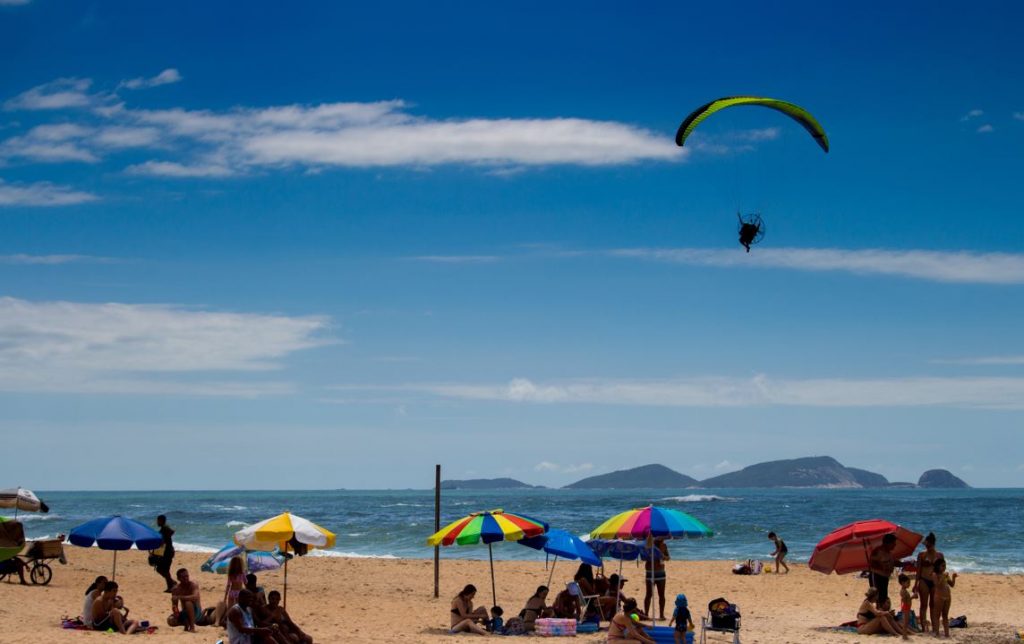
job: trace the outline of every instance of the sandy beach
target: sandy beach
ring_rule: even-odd
[[[432,598],[432,561],[420,560],[355,559],[320,557],[296,560],[289,567],[289,613],[319,642],[452,642],[447,627],[449,600],[466,582],[479,587],[478,604],[490,604],[490,585],[486,561],[442,560],[440,599]],[[711,599],[722,595],[740,606],[743,616],[743,642],[780,644],[792,642],[840,643],[864,640],[866,636],[830,631],[830,627],[854,618],[866,581],[850,576],[824,576],[795,563],[790,575],[734,576],[727,561],[673,561],[668,564],[668,595],[685,591],[696,614]],[[85,586],[98,574],[110,574],[111,553],[68,546],[68,565],[54,564],[53,582],[44,588],[0,582],[0,641],[11,644],[103,640],[109,635],[60,629],[60,617],[80,613]],[[967,615],[970,627],[952,631],[953,641],[984,643],[1015,642],[1015,619],[1024,607],[1024,576],[969,574],[961,576],[954,591],[952,615]],[[117,580],[133,616],[161,625],[155,634],[136,637],[172,642],[215,642],[224,635],[222,629],[201,627],[196,635],[165,626],[170,604],[159,577],[145,564],[145,552],[119,553]],[[548,580],[543,562],[496,562],[498,600],[508,614],[516,613],[536,586]],[[206,555],[179,552],[174,564],[188,568],[201,584],[205,605],[212,605],[223,595],[223,577],[198,571]],[[629,562],[624,569],[627,594],[642,600],[641,573]],[[571,562],[559,562],[552,587],[565,583],[575,569]],[[281,587],[282,571],[263,574],[260,581],[268,590]],[[603,642],[604,634],[576,637],[577,642]],[[470,640],[475,637],[461,634],[459,640]]]

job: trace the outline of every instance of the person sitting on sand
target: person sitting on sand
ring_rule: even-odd
[[[256,627],[250,608],[254,600],[252,593],[243,588],[239,593],[237,600],[227,612],[226,621],[226,627],[228,639],[228,644],[254,644],[258,642],[286,644],[288,642],[277,637],[278,631],[277,626],[265,627]]]
[[[527,601],[520,615],[528,632],[534,631],[536,627],[535,621],[539,618],[547,618],[553,616],[553,610],[546,605],[546,598],[549,592],[549,587],[542,585],[537,587],[536,591]]]
[[[581,620],[581,607],[579,598],[573,594],[567,588],[559,592],[552,605],[552,609],[556,618]]]
[[[769,532],[768,537],[775,544],[775,549],[771,556],[775,559],[775,573],[779,574],[784,566],[787,574],[789,572],[789,568],[784,560],[788,553],[788,548],[783,540],[774,532]]]
[[[943,558],[943,554],[936,549],[936,535],[930,531],[924,540],[925,549],[919,553],[916,562],[916,582],[913,592],[918,596],[920,601],[919,618],[922,630],[928,630],[929,626],[928,618],[931,601],[934,589],[934,564],[939,558]]]
[[[626,642],[640,642],[648,644],[654,644],[655,641],[648,636],[634,617],[638,610],[636,601],[628,598],[623,604],[623,611],[614,615],[609,624],[607,640],[608,644],[616,644]]]
[[[131,634],[137,630],[138,624],[133,620],[125,620],[125,614],[122,613],[123,601],[117,596],[118,584],[108,580],[101,595],[94,600],[92,608],[92,629],[98,631],[104,631],[113,630],[123,634]]]
[[[278,626],[280,633],[287,641],[302,644],[313,644],[313,637],[307,634],[296,624],[292,620],[287,612],[281,604],[281,593],[273,589],[267,596],[268,603],[265,610],[265,624]]]
[[[178,583],[172,590],[171,597],[172,613],[167,620],[168,625],[172,627],[182,626],[185,632],[195,632],[196,625],[209,625],[213,623],[213,617],[214,609],[203,609],[201,603],[200,588],[197,582],[191,580],[188,571],[184,568],[180,568],[175,572]]]
[[[101,596],[108,581],[104,575],[99,575],[94,581],[86,590],[83,606],[82,615],[82,621],[87,627],[92,627],[92,613],[95,600]]]
[[[865,594],[865,598],[858,610],[857,617],[857,633],[862,634],[873,634],[888,633],[894,635],[902,635],[903,639],[909,639],[908,634],[904,632],[895,619],[889,612],[876,608],[875,603],[878,599],[878,588],[871,587]]]
[[[253,573],[248,573],[245,577],[245,588],[254,594],[254,607],[265,607],[268,603],[268,597],[263,587],[258,584],[257,576]]]
[[[869,561],[869,586],[878,589],[877,601],[881,602],[888,599],[888,585],[896,564],[893,554],[897,541],[896,535],[891,533],[883,536],[881,544],[871,550]]]
[[[492,633],[502,634],[504,627],[504,620],[503,616],[504,612],[501,606],[492,606],[490,613],[491,618],[485,626],[486,629]]]
[[[451,633],[470,632],[480,635],[488,635],[487,631],[482,625],[489,620],[486,608],[480,607],[474,609],[472,601],[478,591],[474,585],[468,584],[453,599],[451,603]]]
[[[951,588],[956,585],[957,573],[949,575],[946,570],[947,566],[945,558],[940,558],[935,561],[934,568],[934,589],[932,601],[932,632],[935,637],[939,637],[939,626],[941,621],[943,629],[944,637],[949,638],[949,612],[951,604]]]

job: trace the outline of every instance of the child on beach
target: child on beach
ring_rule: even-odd
[[[946,562],[944,558],[940,558],[935,561],[934,568],[934,587],[932,601],[932,630],[935,637],[939,637],[939,622],[941,617],[944,637],[949,638],[949,612],[951,604],[951,588],[955,586],[957,574],[948,575]]]
[[[900,594],[901,604],[900,608],[901,622],[904,631],[908,632],[913,624],[914,620],[914,616],[912,608],[912,600],[914,597],[910,590],[910,579],[908,575],[902,573],[898,576],[898,580],[900,587]]]
[[[493,606],[490,612],[491,618],[487,624],[487,630],[493,633],[501,634],[504,628],[503,609],[499,606]]]
[[[774,532],[769,532],[768,537],[775,545],[775,550],[771,555],[775,560],[775,573],[780,574],[780,568],[784,567],[787,574],[789,571],[789,566],[783,561],[788,553],[788,548],[783,540]]]
[[[690,612],[688,609],[688,602],[685,594],[678,594],[675,601],[675,609],[672,617],[669,623],[669,628],[675,623],[674,636],[674,640],[676,644],[691,644],[694,638],[690,633],[695,629]]]

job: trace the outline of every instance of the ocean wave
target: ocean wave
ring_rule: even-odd
[[[380,507],[429,507],[425,504],[415,503],[407,503],[398,502],[398,503],[388,504],[384,504]]]
[[[313,550],[306,556],[337,558],[377,559],[398,559],[399,557],[389,554],[376,555],[372,554],[363,554],[351,552],[332,550]]]
[[[195,544],[175,542],[174,547],[175,551],[198,553],[214,553],[218,551],[217,548]]]
[[[657,500],[662,501],[671,501],[681,503],[712,502],[722,501],[725,502],[735,502],[741,500],[733,497],[725,497],[714,495],[690,494],[692,495],[665,497]]]
[[[25,523],[29,522],[38,521],[59,520],[64,518],[58,514],[19,513],[17,516],[17,521]],[[14,515],[8,515],[3,518],[10,520],[14,520]]]
[[[226,523],[226,527],[246,527],[251,524],[245,522],[237,520],[233,520]]]
[[[239,505],[232,505],[210,504],[204,504],[200,506],[205,509],[209,509],[221,511],[226,511],[235,512],[247,510],[248,508],[247,506]]]

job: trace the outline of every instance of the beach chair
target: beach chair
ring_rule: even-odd
[[[738,608],[723,598],[717,598],[708,603],[708,614],[701,617],[701,631],[700,644],[707,644],[708,633],[731,636],[732,644],[740,644],[740,636],[741,620]]]
[[[566,588],[570,594],[574,596],[579,600],[581,608],[581,615],[586,616],[590,602],[594,601],[599,599],[600,595],[584,595],[582,590],[576,581],[566,582]],[[600,601],[596,601],[595,605],[599,617],[602,621],[606,621],[604,616]]]

